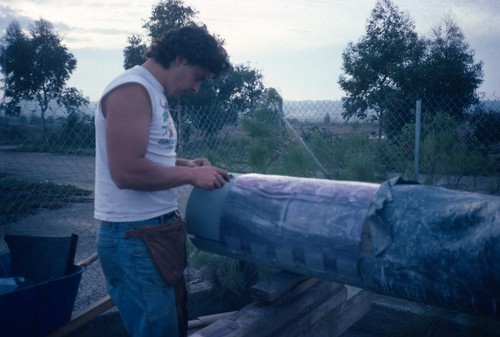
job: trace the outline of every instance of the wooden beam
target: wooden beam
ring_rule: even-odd
[[[337,337],[341,335],[366,314],[371,309],[371,299],[369,291],[363,290],[357,293],[339,304],[334,297],[328,299],[316,308],[305,315],[298,320],[289,322],[275,337],[302,337],[306,336],[317,337],[324,336],[333,337]]]
[[[250,291],[253,298],[260,302],[272,302],[282,296],[289,291],[298,284],[302,282],[308,278],[308,276],[303,275],[284,271],[283,270],[269,279],[258,283],[251,287]]]
[[[89,265],[96,261],[98,258],[97,253],[93,253],[88,257],[82,260],[75,263],[78,266],[85,268]]]
[[[254,302],[248,305],[229,318],[220,320],[205,328],[194,333],[191,337],[267,337],[286,336],[279,334],[285,327],[293,322],[298,321],[320,305],[327,299],[331,299],[331,306],[335,302],[337,306],[347,298],[347,291],[346,286],[326,281],[320,281],[299,294],[290,298],[284,302],[279,301],[264,305]]]
[[[188,324],[188,329],[195,329],[207,326],[219,320],[224,319],[230,317],[236,313],[236,311],[230,311],[232,312],[227,312],[209,315],[203,316],[198,317],[189,321]]]
[[[59,337],[66,336],[72,332],[90,321],[99,315],[105,312],[113,307],[114,305],[109,295],[95,302],[86,308],[74,314],[70,322],[64,326],[54,331],[46,337]]]

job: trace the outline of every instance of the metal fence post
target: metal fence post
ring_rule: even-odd
[[[181,154],[183,151],[183,117],[182,115],[183,111],[183,107],[182,105],[176,107],[177,111],[177,123],[176,127],[177,135],[178,146],[178,150]]]
[[[279,132],[279,138],[281,146],[284,146],[285,142],[285,124],[284,122],[285,118],[283,104],[283,99],[280,99],[278,103],[278,112]],[[279,159],[282,160],[282,158]]]
[[[423,102],[419,98],[416,102],[416,112],[415,133],[415,148],[414,169],[414,177],[415,181],[419,181],[419,161],[420,143],[421,121],[421,103]]]

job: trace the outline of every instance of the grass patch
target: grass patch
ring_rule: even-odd
[[[42,209],[57,209],[68,203],[91,202],[89,196],[92,192],[69,185],[60,185],[49,182],[33,182],[23,181],[11,178],[7,178],[5,174],[0,174],[0,223],[7,223],[12,222],[21,217],[28,214],[33,214]]]

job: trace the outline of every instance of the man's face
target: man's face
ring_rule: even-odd
[[[199,66],[190,64],[185,61],[181,61],[181,62],[177,64],[175,79],[172,90],[169,92],[169,96],[177,97],[191,93],[197,93],[199,90],[203,81],[209,77],[209,72],[205,69]]]

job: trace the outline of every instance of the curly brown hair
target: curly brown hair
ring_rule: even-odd
[[[146,53],[146,57],[153,59],[167,69],[173,60],[179,57],[185,58],[189,64],[200,66],[208,70],[213,77],[217,77],[223,72],[228,70],[231,66],[228,55],[222,44],[223,42],[218,40],[208,32],[206,28],[194,25],[190,25],[168,31],[162,35],[159,39],[155,39]]]

